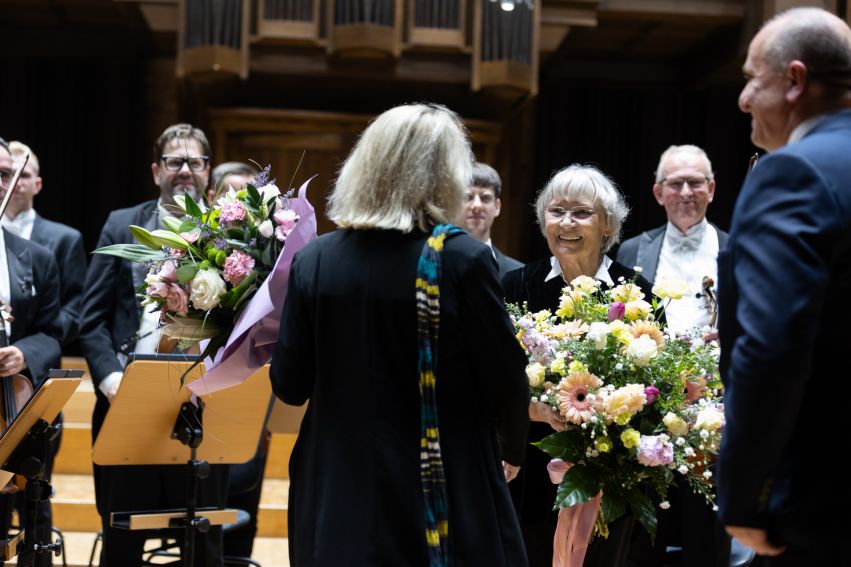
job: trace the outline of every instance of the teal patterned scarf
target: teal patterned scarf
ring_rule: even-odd
[[[459,228],[450,224],[436,225],[423,248],[418,264],[416,284],[417,324],[419,351],[418,369],[421,400],[421,449],[420,456],[421,480],[425,504],[426,535],[429,557],[429,567],[445,567],[447,563],[448,514],[446,486],[440,445],[435,388],[439,322],[440,316],[440,294],[441,254],[446,238],[464,232]]]

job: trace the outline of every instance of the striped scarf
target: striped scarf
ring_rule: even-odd
[[[418,369],[421,400],[421,451],[420,456],[421,480],[425,502],[426,538],[429,556],[429,567],[445,567],[447,562],[448,515],[446,486],[439,437],[436,396],[436,367],[440,310],[440,293],[441,253],[446,238],[464,232],[459,228],[450,224],[436,225],[423,248],[418,264],[416,284],[417,324],[419,351]]]

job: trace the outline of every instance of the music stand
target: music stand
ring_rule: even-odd
[[[188,489],[186,509],[115,512],[111,513],[110,522],[113,527],[125,529],[183,528],[185,532],[183,565],[193,565],[195,532],[207,532],[210,526],[236,522],[236,511],[196,507],[198,484],[209,475],[209,463],[232,464],[248,461],[254,454],[266,416],[271,389],[267,365],[241,384],[215,393],[198,396],[198,406],[190,401],[191,392],[180,383],[180,378],[197,358],[191,355],[154,355],[135,355],[125,369],[121,384],[108,412],[93,449],[93,461],[99,465],[170,465],[188,463]],[[184,385],[203,378],[204,368],[202,363],[186,376]]]
[[[23,475],[27,480],[26,492],[28,512],[27,524],[13,539],[1,541],[0,550],[0,559],[7,560],[20,553],[19,565],[33,566],[35,557],[43,553],[58,552],[61,547],[61,540],[54,543],[39,541],[36,529],[38,507],[50,497],[53,488],[42,478],[49,439],[55,427],[50,425],[68,401],[80,382],[84,371],[61,369],[48,372],[46,380],[25,405],[0,438],[0,462],[2,466],[0,481],[4,485],[16,474]]]

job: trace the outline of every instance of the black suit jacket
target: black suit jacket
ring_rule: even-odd
[[[339,230],[316,239],[295,256],[270,375],[276,395],[289,404],[310,402],[290,462],[289,538],[292,565],[319,567],[344,564],[363,566],[393,565],[402,567],[427,564],[423,506],[419,467],[420,409],[417,367],[418,349],[414,287],[416,268],[426,234],[376,230]],[[524,453],[528,420],[528,385],[524,371],[526,360],[504,308],[491,250],[464,233],[445,240],[440,285],[440,333],[437,360],[437,399],[441,444],[448,492],[450,564],[487,567],[527,565],[521,537],[500,463],[501,457],[518,465]]]
[[[30,377],[36,387],[40,386],[44,376],[50,368],[59,368],[61,355],[59,340],[62,332],[57,315],[59,311],[59,278],[57,266],[52,253],[43,247],[14,235],[3,229],[5,242],[10,285],[10,298],[14,319],[11,325],[10,344],[20,349],[27,364],[26,374]]]
[[[722,377],[725,383],[726,424],[720,453],[718,503],[724,524],[767,528],[774,537],[794,545],[812,546],[821,540],[847,538],[851,500],[847,467],[841,464],[848,429],[847,390],[848,319],[845,307],[851,294],[851,178],[847,164],[851,153],[851,110],[827,117],[800,141],[765,155],[747,178],[736,203],[727,249],[719,255],[719,297]]]
[[[523,263],[502,253],[499,249],[494,246],[492,250],[497,263],[498,271],[498,275],[501,279],[507,273],[523,266]]]
[[[80,324],[80,345],[87,362],[94,385],[97,401],[93,417],[93,433],[96,437],[108,408],[108,401],[96,386],[111,372],[122,372],[124,368],[117,354],[126,349],[137,333],[141,316],[140,302],[135,295],[131,262],[109,255],[93,254],[87,271],[82,302],[82,312]],[[156,211],[156,199],[133,207],[112,211],[105,223],[97,244],[98,248],[109,245],[134,242],[128,225],[144,225]]]
[[[642,274],[649,281],[654,282],[667,224],[661,226],[626,240],[618,247],[616,260],[627,267],[639,266],[643,269]],[[724,249],[729,235],[713,224],[718,236],[719,251]]]
[[[84,278],[87,262],[82,236],[78,230],[63,224],[45,219],[36,213],[30,240],[44,246],[53,253],[58,267],[60,282],[60,323],[62,327],[62,344],[66,345],[76,340],[78,336]]]

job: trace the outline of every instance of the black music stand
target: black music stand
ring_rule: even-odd
[[[119,390],[112,402],[93,449],[93,461],[99,465],[172,465],[184,462],[188,464],[188,489],[186,507],[182,509],[113,512],[109,521],[113,527],[130,530],[171,528],[185,530],[183,565],[193,565],[195,546],[195,533],[205,533],[211,526],[236,522],[237,511],[197,507],[197,492],[200,482],[208,476],[210,464],[233,464],[247,461],[254,455],[266,416],[271,387],[266,366],[240,385],[218,392],[199,396],[197,406],[190,401],[190,391],[180,383],[181,376],[198,357],[180,354],[135,355],[126,368]],[[185,384],[203,378],[204,366],[199,364],[186,378]]]
[[[83,370],[49,370],[44,383],[22,409],[0,438],[0,469],[0,481],[4,485],[17,473],[27,479],[26,494],[28,513],[27,525],[13,538],[0,541],[0,560],[6,561],[18,554],[18,564],[28,567],[35,565],[35,558],[43,553],[58,553],[61,549],[61,539],[53,543],[39,541],[36,526],[38,509],[51,495],[52,487],[43,477],[49,439],[56,427],[50,425],[68,401],[81,381]]]

